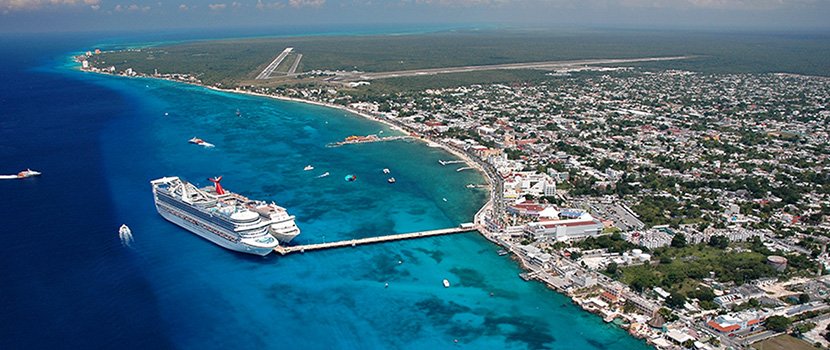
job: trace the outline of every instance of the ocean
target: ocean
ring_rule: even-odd
[[[225,188],[256,199],[275,201],[295,215],[303,233],[295,241],[300,244],[449,227],[468,221],[486,199],[485,190],[465,188],[466,184],[484,182],[475,171],[455,171],[460,165],[441,166],[437,160],[455,159],[443,150],[408,141],[325,147],[350,135],[396,134],[388,127],[336,109],[221,92],[165,81],[112,77],[76,71],[67,56],[101,42],[118,42],[117,38],[86,34],[0,37],[0,138],[0,174],[12,174],[29,167],[44,173],[40,178],[0,181],[0,217],[3,242],[0,251],[0,348],[153,348],[438,349],[446,348],[505,349],[644,349],[649,347],[620,329],[586,313],[540,283],[521,281],[517,263],[496,253],[499,248],[473,233],[262,258],[235,253],[221,248],[164,220],[155,212],[149,181],[162,176],[180,176],[199,185],[208,185],[207,177],[222,176]],[[116,233],[123,222],[131,227],[135,243],[125,247]],[[217,145],[209,150],[186,142],[194,135]],[[389,168],[398,183],[388,184],[381,169]],[[345,182],[346,174],[357,175],[357,181]],[[445,289],[441,280],[448,279],[453,286]]]

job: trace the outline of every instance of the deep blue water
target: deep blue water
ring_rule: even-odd
[[[208,176],[223,175],[225,188],[259,199],[272,200],[288,208],[303,230],[298,244],[447,227],[469,220],[485,199],[485,192],[466,189],[463,185],[483,181],[478,174],[440,166],[436,160],[452,158],[448,153],[419,143],[397,142],[326,148],[325,144],[353,134],[395,133],[385,127],[338,110],[218,92],[171,82],[103,76],[78,72],[67,65],[66,54],[112,38],[86,36],[0,38],[0,174],[11,174],[28,167],[44,172],[40,178],[0,181],[0,348],[192,348],[215,349],[265,347],[269,348],[422,349],[462,347],[473,348],[638,349],[646,346],[570,304],[568,300],[537,283],[522,282],[516,263],[495,253],[499,249],[474,233],[285,256],[254,257],[226,251],[163,220],[154,210],[148,180],[174,174],[204,185]],[[124,248],[117,236],[117,227],[124,222],[132,228],[136,243]],[[217,145],[207,150],[185,142],[195,135]],[[399,182],[390,186],[380,169],[389,167]],[[345,174],[357,174],[357,182],[342,181]],[[445,277],[454,285],[447,289],[440,284]],[[314,176],[327,170],[332,176],[318,179]],[[316,170],[302,171],[310,163]]]

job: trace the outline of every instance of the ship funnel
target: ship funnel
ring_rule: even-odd
[[[217,195],[221,195],[225,194],[225,192],[220,183],[221,179],[222,181],[222,176],[212,178],[207,179],[215,184],[215,191]]]

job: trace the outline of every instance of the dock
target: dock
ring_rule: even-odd
[[[475,231],[479,229],[479,225],[464,224],[458,227],[425,231],[421,231],[409,233],[380,236],[331,242],[323,243],[284,247],[280,246],[274,249],[275,252],[284,255],[295,252],[299,252],[303,253],[309,251],[338,248],[343,247],[353,247],[362,245],[419,238],[446,235]]]
[[[461,172],[461,171],[474,169],[473,167],[467,166],[468,167],[463,167],[456,169],[456,172]]]
[[[337,147],[345,145],[366,143],[381,142],[401,140],[406,140],[413,139],[413,137],[404,135],[404,136],[377,137],[376,135],[370,135],[366,137],[361,137],[355,140],[349,140],[332,143],[325,145],[328,147]]]
[[[445,166],[449,164],[453,164],[464,163],[466,162],[462,160],[450,160],[452,161],[439,160],[438,162],[443,166]]]

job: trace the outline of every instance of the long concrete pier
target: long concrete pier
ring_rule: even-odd
[[[373,237],[332,242],[285,247],[281,246],[274,249],[274,251],[283,255],[295,252],[304,252],[308,251],[328,249],[369,244],[426,237],[430,237],[475,231],[481,228],[477,225],[463,225],[458,227],[434,230]]]

